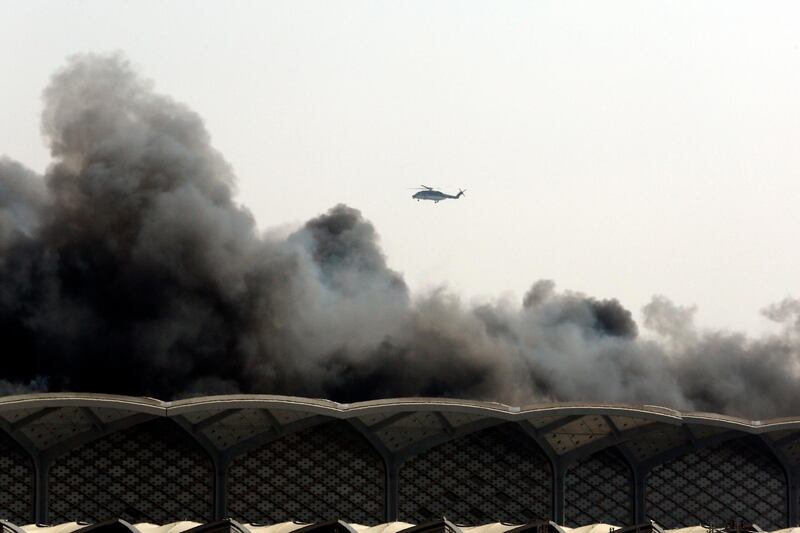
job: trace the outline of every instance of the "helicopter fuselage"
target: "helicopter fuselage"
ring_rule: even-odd
[[[434,190],[422,190],[412,195],[412,198],[418,200],[431,200],[437,202],[447,199],[457,199],[461,196],[461,192],[459,195],[450,195]]]

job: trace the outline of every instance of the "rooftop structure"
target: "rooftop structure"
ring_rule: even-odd
[[[523,524],[547,521],[569,528],[599,523],[626,526],[653,521],[665,528],[749,522],[771,531],[797,524],[799,500],[800,418],[754,421],[714,414],[680,412],[659,407],[565,403],[518,407],[486,402],[416,398],[372,401],[347,405],[306,398],[243,395],[208,397],[169,402],[154,399],[87,394],[37,394],[0,398],[0,518],[14,524],[100,522],[111,519],[162,524],[188,520],[202,524],[228,517],[242,524],[261,525],[291,522],[377,525],[396,522],[420,524],[445,517],[460,528],[494,523]]]

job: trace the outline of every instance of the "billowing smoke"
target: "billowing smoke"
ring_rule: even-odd
[[[120,56],[80,56],[72,59],[45,90],[42,129],[49,143],[54,161],[42,177],[7,159],[0,160],[0,331],[2,335],[0,395],[35,390],[106,392],[171,398],[196,394],[239,392],[307,395],[347,402],[384,397],[417,395],[463,397],[525,404],[537,401],[586,400],[654,404],[759,417],[800,413],[800,302],[788,300],[767,309],[764,315],[783,325],[781,333],[754,339],[740,334],[698,330],[693,323],[693,311],[656,296],[643,310],[642,332],[630,312],[617,301],[557,290],[553,281],[536,281],[520,306],[503,303],[470,307],[445,290],[412,296],[400,275],[388,267],[374,228],[357,210],[339,204],[282,240],[260,236],[250,213],[233,200],[234,177],[227,162],[213,149],[200,118],[183,105],[153,91]]]

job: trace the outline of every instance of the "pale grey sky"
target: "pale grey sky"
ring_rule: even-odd
[[[395,1],[391,2],[53,1],[0,1],[0,151],[41,173],[50,159],[39,134],[40,94],[50,76],[72,53],[123,51],[158,90],[188,104],[203,117],[215,143],[239,176],[239,200],[251,209],[263,229],[295,226],[340,202],[359,208],[376,225],[390,263],[418,291],[444,284],[467,299],[520,298],[535,279],[552,278],[560,288],[582,291],[599,298],[615,297],[636,314],[653,294],[663,294],[682,305],[698,305],[698,322],[707,326],[758,332],[767,326],[758,309],[787,296],[799,296],[800,248],[797,244],[800,163],[800,3],[743,1]],[[424,182],[451,192],[467,187],[467,198],[435,205],[411,201],[409,188]]]

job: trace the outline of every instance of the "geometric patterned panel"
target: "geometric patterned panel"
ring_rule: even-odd
[[[4,434],[0,432],[0,518],[18,524],[24,524],[33,522],[34,516],[34,468],[32,461],[21,447]]]
[[[382,459],[366,440],[348,422],[334,421],[296,432],[267,443],[236,458],[228,469],[228,514],[235,520],[248,523],[275,523],[287,521],[316,522],[339,519],[346,522],[375,525],[385,521],[384,504],[384,487],[385,471]]]
[[[447,430],[441,418],[432,412],[413,412],[401,417],[390,424],[373,430],[374,434],[390,452],[397,452],[426,438],[445,433]]]
[[[655,467],[647,478],[645,510],[649,517],[665,528],[675,528],[701,524],[721,526],[736,520],[757,524],[767,531],[786,527],[788,520],[786,509],[787,492],[785,475],[780,465],[757,439],[746,437],[691,452],[679,458]]]
[[[227,410],[227,416],[213,424],[197,429],[219,450],[224,450],[249,438],[267,431],[272,427],[272,423],[267,419],[266,411],[258,409]]]
[[[457,524],[476,525],[499,521],[518,524],[551,517],[552,474],[550,464],[533,440],[515,424],[509,423],[479,431],[432,448],[412,458],[402,465],[399,477],[399,521],[419,523],[438,517],[445,517]]]
[[[631,469],[616,449],[608,449],[579,460],[567,470],[565,478],[565,522],[567,526],[576,527],[596,523],[603,523],[621,526],[632,524],[633,518],[632,499],[633,479]]]
[[[214,472],[211,460],[193,439],[169,419],[157,419],[106,436],[82,445],[55,459],[49,470],[49,522],[54,523],[73,521],[96,522],[112,518],[121,518],[130,522],[148,522],[162,524],[179,520],[208,521],[213,517],[213,488]]]
[[[603,416],[584,416],[559,427],[553,431],[545,433],[545,438],[556,453],[560,455],[608,435],[613,432]]]
[[[627,447],[636,461],[644,461],[681,445],[688,443],[689,437],[684,427],[659,423],[655,423],[646,427],[644,434],[634,437],[627,442]]]
[[[44,409],[38,414],[36,419],[22,425],[19,430],[35,447],[41,450],[52,446],[78,434],[91,430],[94,424],[91,410],[87,408],[75,407],[62,407],[53,409]]]

